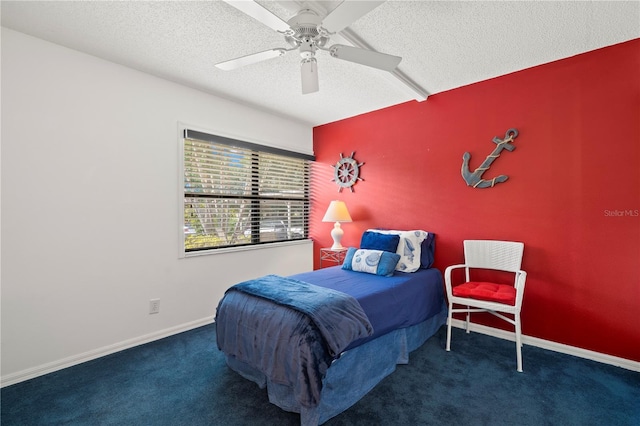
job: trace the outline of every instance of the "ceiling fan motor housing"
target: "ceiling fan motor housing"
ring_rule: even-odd
[[[287,22],[290,27],[291,33],[285,35],[286,42],[295,47],[299,47],[300,56],[305,59],[314,57],[317,48],[325,45],[328,39],[320,28],[322,21],[321,17],[315,12],[309,9],[303,9],[297,15],[293,17]]]
[[[318,28],[322,24],[322,19],[313,10],[307,9],[303,9],[296,15],[287,21],[287,23],[295,33],[295,34],[300,36],[305,35],[315,36],[319,33]]]

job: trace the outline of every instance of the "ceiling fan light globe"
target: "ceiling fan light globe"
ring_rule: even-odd
[[[315,58],[311,57],[312,58],[303,59],[301,62],[301,69],[302,91],[303,94],[307,94],[317,92],[319,89],[319,84],[317,66],[317,62]]]

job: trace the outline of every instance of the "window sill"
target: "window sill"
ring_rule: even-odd
[[[313,243],[313,240],[309,239],[302,239],[304,240],[287,241],[264,244],[250,245],[235,247],[230,247],[215,249],[205,250],[190,252],[184,252],[179,258],[188,258],[219,254],[240,252],[254,250],[261,250],[298,245],[303,245]]]

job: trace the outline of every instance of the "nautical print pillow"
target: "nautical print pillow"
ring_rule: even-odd
[[[347,251],[342,267],[342,269],[368,273],[387,277],[392,276],[397,264],[400,259],[400,255],[393,253],[380,250],[357,249],[352,247]]]
[[[377,232],[383,234],[399,235],[400,239],[396,253],[401,256],[399,261],[395,269],[399,271],[409,273],[417,271],[421,266],[421,245],[422,243],[428,235],[427,231],[419,230],[402,231],[396,230],[382,230],[370,229],[366,232]]]

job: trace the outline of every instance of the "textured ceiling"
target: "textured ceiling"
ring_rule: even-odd
[[[299,57],[295,51],[280,57],[232,71],[224,71],[214,67],[216,63],[275,47],[288,47],[280,34],[221,1],[151,1],[1,1],[2,26],[198,89],[313,125],[324,124],[421,97],[395,76],[386,72],[332,58],[325,51],[317,54],[320,92],[301,95]],[[515,2],[485,1],[387,1],[348,27],[346,33],[333,36],[330,44],[356,38],[378,51],[403,57],[398,69],[400,77],[416,84],[422,93],[433,94],[599,48],[640,37],[640,1],[519,1]],[[286,21],[304,4],[296,1],[259,1],[268,9]],[[313,1],[305,4],[323,14],[331,12],[341,1]]]

